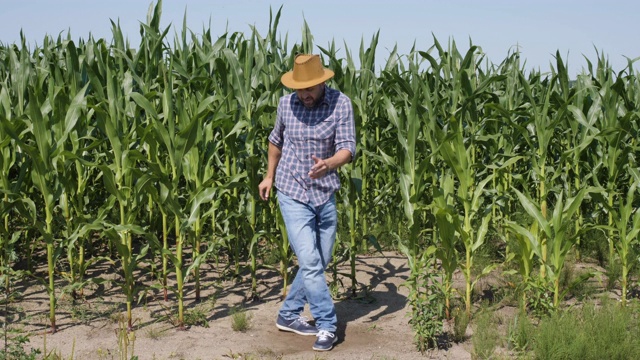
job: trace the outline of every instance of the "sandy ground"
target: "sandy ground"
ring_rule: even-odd
[[[74,303],[69,296],[61,296],[58,305],[57,317],[58,331],[54,334],[47,334],[48,298],[42,285],[31,283],[18,283],[16,290],[22,293],[22,299],[12,304],[10,314],[10,328],[30,335],[30,345],[65,359],[131,359],[132,354],[141,359],[423,359],[470,359],[471,342],[453,344],[449,349],[420,354],[413,343],[413,333],[408,323],[410,310],[406,300],[408,289],[402,286],[409,273],[405,258],[392,252],[359,258],[357,281],[370,287],[368,296],[357,299],[335,300],[339,323],[339,341],[331,352],[318,352],[311,350],[315,337],[298,335],[280,331],[275,327],[275,318],[281,302],[282,281],[275,271],[264,269],[259,272],[259,289],[260,301],[249,301],[250,281],[247,275],[239,281],[221,281],[219,272],[207,265],[203,266],[203,290],[201,303],[195,303],[193,288],[186,288],[186,313],[202,315],[203,322],[180,331],[170,321],[176,312],[176,302],[171,299],[166,303],[155,290],[146,294],[133,310],[134,325],[125,357],[123,339],[124,298],[120,288],[107,283],[85,291],[85,300]],[[242,332],[232,330],[232,311],[239,308],[245,309],[250,327]],[[139,279],[146,283],[150,279]]]

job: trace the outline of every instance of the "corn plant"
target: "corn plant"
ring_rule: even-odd
[[[532,198],[515,189],[514,189],[522,206],[543,233],[548,242],[548,259],[541,261],[547,272],[549,281],[552,285],[554,297],[553,306],[557,308],[561,299],[560,284],[560,276],[565,264],[565,258],[574,245],[579,234],[572,233],[574,217],[583,200],[587,194],[602,191],[597,188],[583,188],[574,196],[564,201],[562,192],[558,194],[550,221],[544,216],[539,206]],[[520,235],[529,239],[529,243],[541,260],[545,254],[542,243],[537,236],[521,226],[512,225],[512,229]]]
[[[548,192],[547,165],[547,160],[549,149],[549,145],[553,137],[555,128],[555,122],[547,115],[549,110],[550,104],[551,89],[542,88],[541,100],[534,98],[535,94],[525,79],[521,78],[524,90],[529,102],[534,105],[531,110],[532,112],[533,135],[535,138],[535,142],[531,141],[531,152],[528,157],[532,163],[532,167],[537,180],[537,197],[539,200],[541,215],[547,219],[547,202]],[[546,235],[543,231],[540,235],[541,251],[541,261],[546,264],[547,258],[547,242]],[[546,278],[546,268],[541,265],[540,272],[540,278]]]
[[[493,174],[483,169],[478,160],[481,146],[476,146],[479,137],[478,130],[484,126],[482,107],[485,103],[491,101],[491,94],[488,90],[490,85],[501,78],[488,76],[483,79],[476,75],[477,48],[472,45],[463,58],[456,53],[455,44],[450,45],[453,50],[445,53],[436,41],[436,46],[441,54],[441,62],[437,63],[427,52],[420,55],[430,60],[436,74],[443,74],[452,78],[453,85],[448,95],[448,107],[438,108],[436,104],[438,93],[425,82],[425,93],[430,95],[426,106],[431,112],[447,119],[447,123],[440,126],[436,120],[428,122],[428,139],[435,152],[457,180],[457,189],[454,196],[455,204],[460,210],[460,220],[451,222],[465,249],[464,261],[460,262],[466,280],[465,303],[467,315],[471,313],[471,292],[476,281],[482,276],[490,272],[494,266],[487,266],[476,279],[472,280],[473,255],[484,243],[492,213],[484,203],[486,185],[493,180]]]
[[[357,223],[361,209],[362,187],[364,177],[361,172],[361,169],[350,164],[339,168],[342,186],[337,198],[339,203],[345,214],[349,235],[349,241],[343,241],[341,237],[337,237],[337,241],[339,245],[344,245],[344,252],[339,256],[333,256],[337,259],[335,267],[337,267],[337,262],[341,262],[345,257],[349,257],[350,272],[348,275],[351,281],[348,297],[357,297],[357,292],[358,282],[356,276],[356,258],[360,244],[358,237],[360,230]],[[337,72],[332,79],[343,92],[348,93],[348,89],[353,91],[355,87],[349,88],[351,79],[347,79],[342,72],[342,64],[337,60],[335,42],[332,42],[327,49],[320,47],[321,51],[329,57],[329,63],[331,68],[337,69]],[[337,276],[337,268],[334,268],[334,276]],[[351,207],[350,204],[355,204],[355,207]],[[337,249],[333,249],[335,254]]]
[[[631,183],[625,197],[621,197],[618,206],[606,209],[612,216],[615,225],[612,229],[607,226],[599,227],[611,233],[615,234],[617,238],[609,240],[615,244],[615,249],[622,268],[621,283],[621,302],[624,307],[626,304],[630,269],[634,266],[634,262],[637,257],[637,251],[638,235],[640,232],[640,213],[633,206],[636,195],[640,187],[640,175],[636,168],[632,170],[633,175]]]
[[[535,256],[541,257],[540,244],[537,237],[533,235],[538,233],[538,224],[534,222],[529,229],[507,219],[504,225],[506,230],[514,233],[514,238],[509,238],[516,244],[510,246],[510,251],[505,262],[515,261],[519,269],[512,271],[507,271],[506,274],[511,274],[518,273],[521,277],[522,281],[517,287],[522,293],[520,300],[520,309],[524,310],[528,304],[527,290],[531,283],[531,276],[536,259]]]
[[[106,138],[109,145],[109,152],[98,166],[106,191],[116,200],[114,205],[118,218],[116,223],[106,222],[106,234],[119,255],[124,278],[122,286],[126,299],[128,328],[132,330],[132,308],[135,296],[140,289],[136,286],[133,273],[144,256],[154,238],[143,229],[138,221],[139,209],[147,198],[153,178],[150,173],[142,175],[141,164],[147,160],[140,149],[133,146],[144,134],[146,129],[141,120],[140,107],[136,107],[133,76],[130,70],[121,71],[130,60],[126,54],[126,48],[120,28],[114,25],[113,29],[115,48],[121,50],[118,57],[99,59],[104,66],[104,73],[98,75],[105,77],[105,89],[95,109],[97,126]],[[150,241],[142,246],[139,254],[134,254],[134,236],[138,239]]]
[[[436,236],[438,245],[435,252],[435,256],[440,260],[443,273],[442,279],[440,280],[444,299],[444,308],[446,319],[451,319],[451,301],[454,295],[453,288],[453,274],[458,269],[459,263],[459,253],[456,246],[456,233],[461,228],[460,223],[460,218],[457,213],[455,206],[455,194],[454,177],[450,171],[446,171],[441,174],[439,181],[440,187],[434,189],[433,202],[431,209],[436,219]]]
[[[245,63],[240,63],[235,53],[228,49],[224,49],[224,56],[229,64],[231,85],[238,104],[237,124],[228,135],[238,139],[244,139],[244,149],[247,158],[245,162],[249,196],[247,200],[245,213],[248,221],[248,236],[251,240],[249,244],[250,268],[252,281],[251,290],[251,299],[258,300],[256,276],[257,264],[257,242],[264,234],[257,231],[257,218],[258,214],[257,203],[258,195],[257,191],[259,182],[261,178],[257,172],[261,164],[257,155],[257,145],[261,135],[261,127],[257,126],[259,118],[267,105],[267,93],[263,92],[258,99],[254,98],[253,90],[259,86],[259,78],[264,62],[264,55],[254,53],[255,48],[256,34],[255,29],[249,42],[243,42],[240,51]]]
[[[175,38],[175,50],[172,55],[172,67],[178,73],[179,87],[184,90],[179,93],[181,106],[179,118],[198,118],[196,137],[191,148],[184,154],[182,171],[189,202],[186,207],[190,209],[188,220],[183,219],[182,228],[186,227],[192,234],[193,263],[198,265],[193,268],[193,273],[195,285],[195,301],[201,301],[200,266],[202,255],[201,250],[203,245],[217,243],[203,241],[204,234],[203,229],[208,216],[212,216],[215,223],[215,205],[211,206],[213,210],[205,213],[202,209],[202,204],[211,203],[222,193],[215,179],[216,175],[216,153],[220,150],[221,143],[218,129],[221,123],[228,121],[229,117],[218,113],[216,103],[221,101],[222,94],[208,94],[212,90],[213,76],[207,70],[209,63],[206,59],[219,56],[220,48],[210,42],[210,38],[206,37],[200,45],[192,33],[193,42],[189,43],[187,37],[186,18],[185,14],[181,36]],[[166,290],[166,268],[163,277],[163,285]],[[204,56],[193,56],[200,51]]]
[[[190,264],[183,263],[183,268],[180,272],[183,278],[178,280],[179,287],[178,294],[182,291],[180,287],[192,273],[195,281],[196,302],[200,300],[200,265],[217,246],[216,242],[208,242],[206,251],[201,252],[203,234],[202,226],[207,217],[201,214],[202,203],[212,203],[223,191],[222,186],[216,186],[211,171],[206,169],[212,164],[213,152],[208,148],[212,143],[204,141],[204,130],[213,125],[205,120],[213,115],[210,104],[215,100],[212,96],[202,99],[189,96],[186,86],[183,92],[179,92],[176,98],[176,106],[177,116],[184,121],[174,140],[174,146],[178,145],[179,151],[175,153],[175,158],[181,157],[180,176],[188,183],[183,189],[176,183],[171,184],[174,189],[180,189],[186,193],[182,196],[186,201],[185,205],[181,205],[174,215],[180,220],[178,236],[187,236],[193,239],[192,246],[193,252]],[[189,243],[183,242],[184,247]],[[180,258],[174,261],[180,262]]]
[[[7,90],[7,86],[3,84],[0,89],[0,191],[2,198],[0,205],[0,217],[2,221],[0,228],[0,273],[6,293],[10,293],[11,275],[11,263],[17,259],[16,245],[19,241],[22,232],[10,227],[10,221],[14,218],[21,215],[28,219],[36,219],[36,205],[31,199],[23,197],[20,194],[30,164],[29,159],[20,153],[12,141],[11,135],[5,128],[5,124],[16,125],[20,128],[11,128],[14,133],[23,132],[25,124],[21,122],[13,122],[10,96]],[[14,169],[18,175],[15,179],[10,175]]]
[[[335,42],[331,43],[327,49],[320,47],[321,51],[329,56],[329,66],[335,70],[335,75],[333,79],[339,89],[351,99],[354,109],[354,117],[356,128],[358,132],[356,136],[358,153],[355,157],[355,162],[341,170],[344,187],[344,210],[347,215],[350,238],[348,249],[351,285],[351,296],[355,296],[358,283],[356,276],[356,257],[359,252],[368,250],[371,245],[377,250],[381,250],[376,237],[371,230],[369,225],[371,214],[375,208],[372,204],[374,200],[373,193],[369,188],[369,182],[373,148],[375,141],[376,128],[373,119],[381,109],[376,105],[381,103],[381,94],[378,90],[378,80],[375,75],[375,52],[378,44],[379,32],[372,37],[369,47],[365,48],[364,41],[361,41],[359,54],[360,68],[356,67],[350,51],[346,49],[346,66],[337,58]]]
[[[184,323],[184,297],[183,290],[186,277],[183,250],[189,233],[188,229],[182,226],[189,210],[185,205],[181,205],[177,199],[181,191],[180,182],[183,176],[183,169],[184,159],[192,148],[198,135],[199,119],[197,115],[191,117],[186,111],[183,96],[174,96],[171,78],[165,75],[164,90],[162,94],[162,102],[164,118],[164,122],[154,117],[152,135],[159,146],[166,151],[170,171],[167,177],[164,173],[158,174],[166,179],[163,183],[167,187],[165,204],[168,208],[168,212],[174,216],[176,247],[175,254],[170,257],[175,267],[177,282],[176,294],[178,299],[178,323],[181,328]]]
[[[84,102],[86,87],[81,89],[74,95],[67,108],[52,109],[50,105],[45,105],[45,99],[40,95],[36,95],[32,89],[29,95],[29,106],[28,113],[32,128],[32,139],[27,139],[14,132],[12,135],[21,148],[29,155],[33,164],[31,176],[34,185],[43,197],[45,214],[44,222],[38,218],[34,223],[42,235],[46,244],[49,283],[47,289],[49,296],[50,307],[49,318],[51,326],[51,332],[56,332],[55,312],[56,300],[54,280],[54,269],[57,258],[56,253],[56,247],[60,242],[56,241],[53,227],[54,215],[54,208],[61,199],[62,185],[58,180],[56,166],[61,159],[63,144],[79,118],[78,108]],[[50,104],[56,104],[56,96],[64,97],[64,93],[55,93],[51,91],[48,95]],[[59,116],[66,113],[62,121]],[[5,128],[10,125],[5,121]],[[28,144],[33,141],[35,145]],[[64,100],[60,100],[63,105]]]
[[[204,213],[201,209],[203,203],[210,203],[218,196],[220,191],[216,187],[212,177],[212,173],[209,169],[213,168],[211,150],[206,149],[211,143],[200,138],[194,147],[189,151],[185,157],[184,172],[184,177],[187,182],[190,202],[191,202],[189,219],[186,225],[192,227],[193,237],[193,255],[194,259],[200,257],[202,244],[203,230],[204,223],[212,213]],[[194,268],[195,294],[195,300],[199,302],[201,293],[200,278],[200,267]],[[206,131],[207,125],[202,128]]]
[[[453,136],[440,140],[441,144],[437,150],[447,165],[451,167],[452,171],[459,183],[455,198],[462,203],[463,210],[460,221],[452,221],[465,249],[464,261],[461,263],[466,282],[465,303],[467,315],[471,313],[471,295],[474,283],[480,278],[472,279],[472,270],[474,253],[483,245],[488,229],[492,213],[483,207],[484,187],[493,179],[490,174],[479,181],[475,180],[477,176],[474,172],[475,167],[462,140],[462,133],[458,127],[458,122],[452,119],[451,123],[454,129],[458,128],[458,132],[454,133]],[[488,273],[496,266],[489,266],[482,270],[482,276]],[[455,217],[455,212],[449,214]]]
[[[403,248],[406,255],[415,258],[420,251],[419,244],[420,224],[418,218],[423,206],[423,198],[427,193],[425,186],[424,178],[429,167],[429,159],[419,157],[426,152],[426,142],[418,136],[421,136],[422,114],[423,110],[420,105],[422,89],[418,82],[410,82],[388,71],[385,75],[389,83],[388,92],[384,98],[384,108],[390,121],[396,129],[398,145],[397,158],[393,159],[383,152],[382,159],[389,166],[393,167],[399,174],[399,191],[402,198],[402,206],[409,231],[409,238],[407,243]],[[411,62],[411,71],[417,74],[418,64]]]
[[[385,153],[381,151],[381,159],[399,174],[399,191],[401,196],[405,219],[409,230],[408,241],[403,242],[397,234],[399,248],[407,258],[411,275],[407,285],[410,291],[408,298],[415,313],[421,313],[423,308],[433,295],[429,289],[424,289],[424,284],[421,279],[425,276],[429,279],[432,269],[422,268],[423,264],[433,261],[435,251],[430,246],[431,250],[425,251],[420,240],[423,230],[420,216],[428,208],[425,204],[425,197],[429,196],[425,179],[430,175],[426,172],[431,167],[430,159],[419,155],[426,153],[426,141],[421,137],[424,118],[424,110],[420,104],[424,97],[423,88],[418,81],[410,82],[389,70],[385,75],[390,84],[384,98],[383,106],[390,121],[396,130],[397,140],[397,156],[394,160]],[[418,348],[423,349],[432,347],[438,322],[431,321],[431,315],[422,321],[417,320],[415,330],[418,335]],[[410,71],[416,77],[418,72],[418,64],[415,60],[410,63]],[[422,294],[425,290],[427,295]]]
[[[80,114],[79,108],[84,104],[87,87],[75,88],[73,93],[68,93],[52,86],[44,87],[47,81],[54,81],[44,69],[48,66],[47,62],[51,57],[47,51],[50,45],[47,37],[41,50],[44,55],[41,60],[43,66],[38,70],[29,70],[30,66],[28,59],[24,57],[26,53],[22,51],[20,65],[14,64],[23,70],[18,73],[25,77],[16,77],[17,85],[23,86],[22,91],[28,95],[28,104],[27,108],[17,105],[18,112],[25,110],[23,121],[29,121],[29,131],[18,133],[16,127],[5,119],[4,126],[9,132],[21,150],[29,156],[32,164],[31,175],[32,182],[41,195],[44,203],[44,222],[40,218],[34,219],[34,224],[42,235],[46,245],[49,280],[48,289],[50,304],[50,312],[49,316],[52,332],[56,332],[55,317],[55,308],[56,300],[54,282],[54,270],[57,258],[56,246],[60,246],[60,241],[56,240],[53,224],[55,206],[65,204],[62,195],[62,184],[58,178],[59,167],[63,167],[64,144],[75,126]],[[35,78],[39,82],[32,82]],[[19,102],[26,99],[18,99]]]
[[[622,72],[613,72],[603,55],[572,83],[566,65],[557,53],[550,72],[526,71],[517,51],[497,65],[490,64],[480,48],[470,43],[468,52],[462,54],[452,40],[446,49],[434,38],[432,47],[399,54],[394,46],[381,70],[375,69],[379,32],[368,43],[360,42],[358,65],[346,43],[342,59],[333,40],[326,48],[316,46],[306,21],[301,29],[302,41],[296,45],[280,39],[277,30],[282,8],[271,15],[265,38],[254,28],[213,38],[210,26],[195,34],[187,29],[185,19],[172,44],[166,40],[170,28],[160,28],[162,1],[151,4],[146,22],[140,24],[142,39],[136,48],[131,47],[117,23],[112,23],[112,38],[73,42],[70,36],[44,39],[43,45],[30,51],[23,36],[21,44],[0,47],[0,234],[3,283],[8,290],[13,263],[21,257],[29,261],[46,249],[51,323],[55,329],[56,277],[60,274],[71,282],[66,289],[79,290],[86,282],[82,273],[98,260],[120,265],[129,316],[141,286],[135,275],[156,274],[168,302],[168,277],[176,275],[179,327],[181,323],[187,283],[193,275],[196,302],[201,296],[200,266],[209,260],[222,261],[238,280],[246,267],[251,277],[251,298],[258,299],[257,271],[266,257],[262,245],[277,252],[285,296],[292,255],[276,204],[255,202],[259,168],[265,164],[268,129],[273,126],[278,98],[285,92],[278,78],[292,67],[295,53],[321,51],[336,74],[331,82],[353,100],[359,151],[353,164],[342,169],[338,208],[350,233],[338,237],[336,249],[344,250],[335,261],[349,260],[352,294],[358,285],[356,256],[389,232],[408,259],[412,323],[421,349],[433,346],[443,307],[446,317],[454,296],[453,273],[461,269],[466,279],[464,300],[468,312],[474,283],[493,266],[472,273],[477,252],[483,250],[490,236],[506,242],[505,256],[496,262],[515,262],[521,282],[523,306],[544,300],[550,288],[554,294],[553,307],[564,297],[558,281],[566,256],[577,247],[581,234],[595,228],[607,233],[610,263],[619,257],[623,268],[623,296],[628,290],[628,279],[637,244],[636,171],[639,89],[633,58]]]
[[[68,134],[60,145],[62,147],[57,175],[62,186],[62,192],[60,196],[59,206],[64,218],[64,227],[61,232],[63,245],[66,249],[69,269],[65,275],[70,283],[67,287],[75,299],[78,295],[78,289],[81,293],[85,283],[84,274],[89,267],[101,257],[92,258],[89,262],[85,257],[85,237],[72,236],[91,219],[90,213],[95,211],[95,205],[91,204],[87,189],[94,186],[93,179],[98,170],[94,161],[89,161],[96,153],[91,154],[91,150],[100,146],[102,142],[94,137],[96,128],[91,120],[93,112],[89,107],[91,98],[87,99],[85,95],[89,86],[82,81],[82,72],[86,70],[86,62],[82,60],[82,51],[91,45],[76,47],[73,41],[66,39],[42,50],[48,58],[64,58],[66,67],[63,72],[57,71],[51,71],[52,81],[58,84],[64,84],[63,91],[73,94],[80,93],[82,98],[75,99],[71,106],[58,101],[58,106],[69,107],[70,114],[65,115],[77,118],[73,124],[68,124]]]
[[[607,208],[612,208],[616,202],[619,182],[624,181],[622,170],[627,162],[629,155],[633,148],[629,145],[632,140],[631,133],[632,117],[628,115],[621,116],[622,111],[620,103],[620,94],[615,89],[621,85],[623,79],[619,78],[616,82],[611,83],[599,91],[599,100],[601,115],[597,117],[596,127],[598,130],[596,134],[597,148],[601,154],[595,167],[602,169],[603,175],[602,180],[594,179],[598,184],[606,189]],[[615,233],[611,230],[608,235],[609,243],[609,260],[613,261],[615,253]],[[615,226],[614,213],[608,212],[608,219],[607,224],[611,229]]]
[[[490,91],[493,95],[493,101],[482,104],[482,109],[485,119],[482,123],[482,131],[477,134],[477,141],[482,143],[483,164],[492,174],[492,180],[486,192],[491,199],[492,222],[493,234],[505,241],[505,258],[511,256],[511,231],[504,231],[504,223],[509,221],[516,212],[515,197],[511,190],[514,185],[514,179],[520,175],[524,157],[519,151],[522,147],[523,141],[519,131],[521,119],[526,118],[524,95],[520,83],[520,75],[524,71],[521,67],[520,55],[517,51],[509,54],[499,65],[490,67],[486,76],[494,76],[494,81],[490,83],[486,91]]]

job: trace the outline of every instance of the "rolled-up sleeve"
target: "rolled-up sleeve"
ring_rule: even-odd
[[[342,96],[335,113],[336,119],[335,148],[336,153],[340,150],[345,149],[351,152],[351,161],[355,160],[356,148],[355,125],[352,103],[349,98],[345,96]]]
[[[282,104],[279,104],[278,107],[275,125],[268,138],[268,140],[278,148],[282,148],[284,143],[284,131],[285,127],[282,114],[281,108]]]

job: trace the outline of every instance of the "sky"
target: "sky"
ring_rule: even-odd
[[[210,26],[214,39],[228,31],[249,33],[253,25],[263,37],[268,31],[270,9],[274,14],[282,7],[278,31],[282,39],[288,36],[288,46],[300,41],[304,20],[309,25],[315,45],[325,47],[333,40],[339,49],[347,48],[356,56],[362,40],[367,45],[379,30],[379,41],[376,54],[378,69],[386,62],[392,49],[397,46],[399,54],[407,54],[414,45],[417,50],[427,51],[434,43],[434,37],[445,47],[454,40],[460,52],[467,52],[470,43],[481,48],[489,62],[498,64],[513,52],[519,50],[526,70],[536,69],[547,73],[555,62],[555,55],[558,51],[573,77],[587,68],[587,59],[595,65],[599,55],[605,55],[613,69],[618,72],[627,68],[628,60],[640,57],[640,1],[632,0],[535,0],[412,0],[328,0],[316,1],[276,0],[163,0],[161,27],[173,26],[171,34],[180,33],[186,11],[188,29],[198,34]],[[111,20],[118,22],[133,47],[138,43],[140,23],[145,22],[149,8],[155,0],[0,0],[0,44],[19,43],[21,30],[30,44],[41,44],[46,33],[53,36],[70,34],[73,40],[89,37],[111,39]],[[637,61],[633,69],[640,67]]]

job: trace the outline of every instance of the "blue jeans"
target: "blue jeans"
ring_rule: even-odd
[[[286,320],[293,320],[301,314],[307,301],[317,329],[335,332],[337,328],[337,318],[334,304],[325,277],[325,270],[331,259],[332,250],[335,242],[337,226],[337,213],[334,195],[327,203],[317,207],[297,201],[279,192],[278,199],[288,235],[290,245],[298,260],[299,269],[279,313]]]

